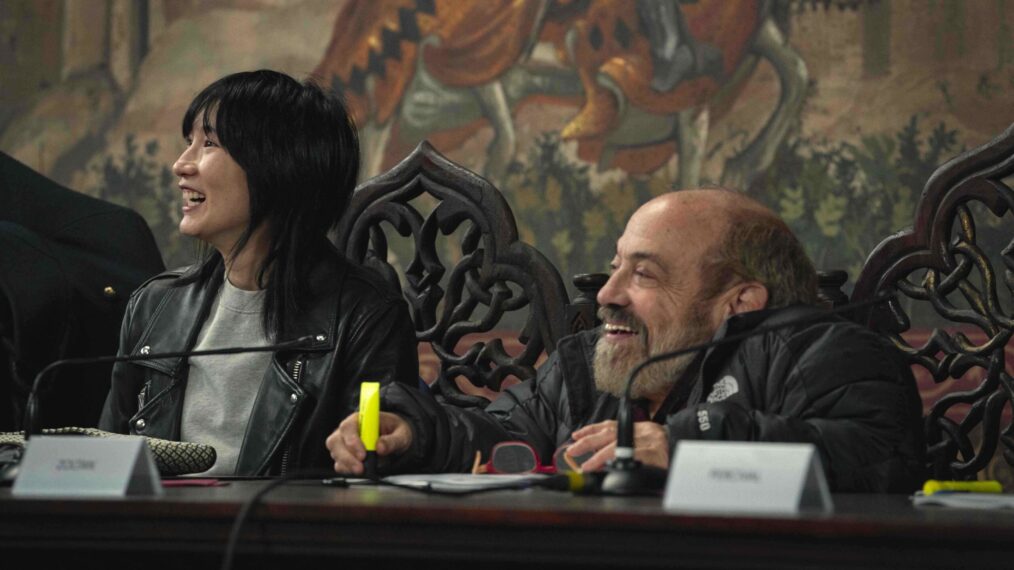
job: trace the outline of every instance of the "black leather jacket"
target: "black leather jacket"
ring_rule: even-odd
[[[334,250],[314,268],[310,281],[313,303],[286,335],[292,339],[311,334],[316,339],[310,348],[275,353],[270,367],[265,371],[236,464],[236,475],[282,474],[297,468],[301,471],[331,471],[333,464],[324,442],[339,422],[357,409],[361,381],[400,382],[414,389],[419,385],[415,331],[401,296],[374,274],[345,260]],[[113,369],[112,384],[98,427],[104,430],[178,440],[188,373],[188,358],[175,358],[117,364]],[[121,328],[120,354],[161,353],[192,350],[216,293],[215,286],[171,285],[183,272],[170,271],[151,279],[131,296]]]
[[[732,316],[716,334],[716,340],[764,326],[789,326],[708,350],[693,371],[676,386],[652,420],[664,425],[671,443],[686,439],[814,443],[820,453],[830,485],[834,491],[909,492],[922,483],[924,459],[920,401],[910,369],[900,352],[868,329],[832,316],[804,325],[790,325],[796,319],[809,317],[821,309],[799,306]],[[432,397],[393,385],[384,391],[382,407],[407,418],[415,433],[411,450],[387,466],[390,471],[464,471],[470,467],[478,449],[486,459],[496,442],[521,439],[532,446],[544,462],[582,426],[616,418],[619,400],[595,388],[592,364],[597,331],[588,331],[560,339],[556,352],[540,367],[536,378],[511,387],[484,410],[441,405]]]

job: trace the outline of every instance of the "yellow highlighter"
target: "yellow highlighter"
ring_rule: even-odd
[[[376,454],[376,445],[379,437],[380,387],[379,382],[362,382],[361,388],[358,421],[359,433],[366,452],[366,458],[364,462],[365,476],[370,479],[376,479],[377,475],[376,470],[377,459]]]
[[[994,480],[972,481],[943,481],[930,479],[926,481],[923,488],[923,494],[928,496],[936,493],[949,492],[996,493],[1003,493],[1001,482]]]

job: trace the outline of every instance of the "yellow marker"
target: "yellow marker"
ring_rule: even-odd
[[[367,453],[364,464],[365,476],[372,479],[376,477],[376,445],[379,437],[380,389],[380,384],[376,382],[362,382],[359,409],[359,434]]]
[[[962,492],[985,493],[1003,493],[1001,482],[995,480],[973,481],[941,481],[932,479],[926,481],[923,488],[923,495],[930,495],[941,492]]]

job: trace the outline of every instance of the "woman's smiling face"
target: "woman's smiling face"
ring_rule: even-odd
[[[214,247],[225,257],[229,256],[234,246],[248,226],[250,219],[250,197],[246,173],[219,142],[212,123],[211,129],[204,131],[204,117],[200,116],[194,119],[190,135],[186,137],[186,148],[173,165],[172,171],[178,178],[183,200],[182,217],[179,227],[181,233],[201,239]]]

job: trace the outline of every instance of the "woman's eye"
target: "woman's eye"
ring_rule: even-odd
[[[203,145],[205,147],[213,147],[218,146],[215,142],[209,139],[205,139]]]

